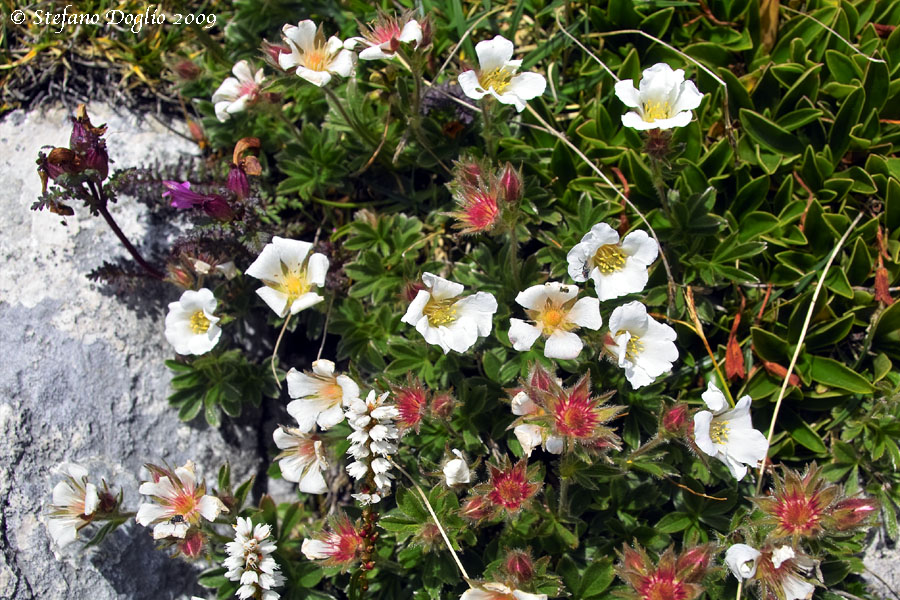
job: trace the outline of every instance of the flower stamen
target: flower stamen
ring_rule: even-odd
[[[430,325],[434,327],[445,326],[455,321],[457,317],[456,315],[455,300],[453,299],[438,300],[432,297],[427,303],[421,312],[427,317]]]
[[[209,319],[207,318],[202,310],[198,310],[191,315],[189,327],[194,334],[202,334],[207,332],[211,324]]]
[[[669,118],[670,112],[670,105],[668,101],[651,101],[653,100],[644,102],[643,107],[643,116],[645,121],[650,122]]]
[[[594,267],[598,268],[602,274],[607,275],[619,271],[623,269],[627,258],[624,252],[619,245],[613,244],[607,244],[599,247],[592,258],[591,263]]]
[[[497,68],[480,74],[479,81],[483,89],[487,90],[492,87],[498,94],[502,94],[503,90],[508,86],[512,78],[513,73],[505,68]]]
[[[717,444],[727,444],[728,436],[730,430],[728,421],[713,421],[710,425],[710,439]]]

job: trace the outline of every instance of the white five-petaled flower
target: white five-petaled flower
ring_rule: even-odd
[[[226,543],[225,548],[228,555],[223,564],[227,571],[225,575],[228,580],[241,582],[235,594],[242,600],[253,598],[264,600],[276,600],[281,596],[272,590],[284,584],[285,578],[279,571],[280,567],[271,555],[276,549],[276,544],[270,539],[271,527],[267,524],[253,524],[250,518],[237,517],[234,541]]]
[[[312,243],[282,238],[276,235],[246,271],[246,274],[261,280],[266,286],[256,289],[257,294],[281,317],[297,313],[325,299],[313,290],[318,286],[323,286],[329,265],[328,257],[320,253],[310,254]]]
[[[541,335],[547,338],[543,355],[549,358],[572,359],[578,356],[583,347],[583,341],[571,330],[581,327],[596,330],[602,326],[602,318],[599,311],[599,302],[597,298],[582,298],[575,301],[579,291],[577,286],[563,284],[556,282],[550,282],[530,287],[517,295],[516,302],[526,309],[526,313],[533,324],[517,318],[510,319],[509,340],[517,351],[528,351]]]
[[[244,111],[248,105],[255,101],[259,94],[260,87],[265,79],[262,68],[254,74],[247,60],[242,60],[235,64],[232,70],[234,77],[227,77],[214,93],[211,100],[215,106],[215,114],[219,121],[224,122],[228,120],[232,114]]]
[[[205,494],[204,484],[197,485],[193,462],[188,461],[184,466],[171,470],[151,466],[151,473],[155,480],[142,483],[138,491],[143,495],[150,496],[155,502],[141,503],[135,519],[140,525],[147,527],[154,525],[153,535],[155,539],[170,537],[183,538],[191,526],[199,523],[201,516],[208,521],[214,521],[220,513],[229,511],[219,498]]]
[[[809,600],[816,587],[794,574],[799,570],[809,573],[802,563],[787,565],[782,570],[782,565],[798,557],[791,546],[783,545],[772,550],[771,557],[772,565],[776,572],[771,579],[780,582],[786,600]]]
[[[372,474],[376,489],[352,495],[364,505],[376,503],[389,493],[393,476],[390,472],[393,467],[389,459],[397,450],[396,442],[399,437],[399,431],[394,422],[400,413],[394,405],[384,403],[390,392],[386,392],[378,396],[373,389],[368,395],[365,401],[359,398],[351,401],[345,415],[353,431],[348,438],[352,442],[346,453],[356,459],[346,467],[348,474],[356,480],[361,480]]]
[[[442,470],[447,486],[453,486],[471,482],[471,475],[469,467],[461,451],[455,449],[451,451],[457,457],[448,461],[444,466]]]
[[[567,255],[569,274],[575,282],[584,282],[590,277],[594,282],[599,300],[604,301],[643,290],[648,280],[648,268],[658,257],[658,245],[646,232],[639,230],[633,231],[620,241],[618,233],[606,223],[597,223]]]
[[[756,573],[758,563],[761,553],[754,548],[748,545],[741,543],[730,546],[726,552],[725,561],[727,565],[736,578],[741,579],[751,579]]]
[[[473,587],[463,593],[459,600],[547,600],[548,596],[545,594],[534,594],[511,588],[504,584],[493,582],[487,582],[475,587]]]
[[[728,406],[725,397],[711,380],[702,396],[710,411],[701,411],[694,415],[694,435],[697,446],[705,453],[723,462],[737,480],[741,480],[747,472],[747,465],[754,466],[767,457],[768,441],[764,435],[753,428],[750,413],[751,396],[742,396],[732,410],[726,410]]]
[[[282,452],[276,457],[282,474],[285,480],[298,483],[300,492],[311,494],[321,494],[327,492],[327,486],[322,473],[328,466],[323,449],[323,443],[317,435],[304,432],[296,428],[280,426],[274,431],[273,436],[276,445]]]
[[[335,366],[332,361],[321,359],[313,362],[311,373],[300,372],[292,368],[286,376],[289,397],[295,399],[287,405],[288,413],[297,420],[299,430],[306,432],[312,431],[317,423],[324,431],[344,420],[343,406],[348,406],[351,401],[359,398],[359,386],[347,375],[335,375]]]
[[[95,511],[99,508],[100,500],[96,486],[88,481],[88,471],[81,466],[70,463],[63,463],[58,468],[66,478],[54,486],[52,493],[52,503],[48,516],[47,526],[49,534],[58,547],[62,548],[76,540],[78,531],[89,524]]]
[[[213,314],[217,306],[217,302],[211,290],[204,288],[196,291],[190,290],[185,291],[177,302],[169,303],[169,311],[165,320],[165,337],[178,354],[186,354],[201,355],[211,350],[217,343],[221,335],[222,330],[217,324],[220,319]]]
[[[279,64],[284,70],[296,69],[296,74],[314,85],[321,87],[329,83],[333,74],[348,78],[353,71],[355,55],[351,51],[344,48],[344,43],[334,35],[326,41],[321,30],[310,19],[299,22],[297,26],[287,25],[283,26],[283,39],[290,49],[289,53],[285,52],[278,55]]]
[[[546,87],[546,79],[540,74],[533,72],[516,73],[522,64],[522,60],[511,60],[514,50],[512,42],[499,35],[492,39],[479,42],[475,47],[479,62],[479,70],[467,70],[458,76],[459,85],[468,97],[478,100],[489,94],[502,103],[514,105],[518,113],[525,109],[526,101],[542,95]]]
[[[615,93],[626,106],[636,109],[622,116],[622,123],[626,126],[639,130],[668,129],[687,125],[692,117],[691,111],[699,106],[703,97],[691,80],[685,81],[683,69],[672,70],[670,66],[664,63],[659,63],[643,71],[639,88],[635,88],[632,80],[622,80],[615,84]]]
[[[497,310],[497,301],[491,293],[480,292],[461,298],[456,298],[465,290],[463,285],[426,272],[422,278],[423,282],[427,289],[419,290],[401,321],[415,327],[428,343],[440,346],[445,354],[452,350],[463,353],[473,346],[478,338],[488,336],[492,329],[492,316]]]
[[[610,317],[609,326],[610,335],[606,341],[607,348],[617,359],[618,366],[624,369],[626,377],[633,388],[637,389],[650,384],[659,376],[670,371],[673,363],[678,357],[678,352],[674,342],[677,333],[670,326],[660,323],[648,315],[646,307],[638,301],[632,301],[615,309]]]
[[[365,45],[364,49],[359,52],[359,58],[363,60],[393,59],[401,43],[410,43],[415,42],[417,48],[423,37],[422,26],[408,14],[399,18],[389,17],[385,15],[380,15],[373,25],[364,28],[362,37],[349,38],[344,44],[345,48],[352,50],[359,44]]]

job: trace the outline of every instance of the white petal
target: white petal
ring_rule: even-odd
[[[291,314],[296,314],[314,305],[324,301],[324,297],[313,292],[308,292],[298,298],[291,304],[290,309]]]
[[[519,351],[528,351],[541,334],[541,330],[533,326],[520,319],[512,318],[510,321],[510,327],[508,335],[510,341],[515,349]]]
[[[462,73],[458,77],[458,82],[462,90],[467,97],[477,100],[481,99],[488,93],[481,86],[476,73],[473,69]]]
[[[296,70],[296,74],[307,81],[319,87],[322,87],[330,82],[332,78],[331,74],[326,71],[317,71],[311,70],[301,65],[299,65]]]
[[[314,46],[314,42],[317,29],[316,24],[311,20],[305,20],[298,23],[296,27],[285,25],[283,29],[283,33],[285,37],[294,42],[299,47],[305,50],[310,49]]]
[[[431,294],[426,290],[419,290],[416,296],[411,303],[403,317],[401,318],[401,322],[414,326],[422,319],[424,315],[423,311],[431,297]]]
[[[536,411],[537,410],[537,406],[531,398],[523,391],[521,391],[514,396],[511,403],[511,409],[513,414],[520,416],[526,415]]]
[[[784,545],[772,551],[771,560],[774,568],[777,569],[781,568],[782,563],[795,557],[794,549],[787,545]]]
[[[657,242],[645,232],[641,230],[636,230],[626,235],[622,242],[622,250],[633,260],[639,261],[645,265],[650,265],[656,260],[659,250]]]
[[[299,491],[304,493],[313,494],[323,494],[328,490],[327,486],[321,471],[317,466],[313,466],[307,470],[305,474],[299,482]]]
[[[513,43],[502,36],[498,35],[491,40],[484,40],[475,45],[475,49],[481,70],[486,71],[503,68],[512,57],[514,51],[514,47]]]
[[[307,281],[318,286],[324,286],[325,282],[325,278],[329,267],[329,260],[324,254],[318,253],[314,253],[309,259],[307,269]]]
[[[564,360],[574,359],[579,355],[583,347],[583,343],[578,335],[574,333],[557,330],[546,340],[544,353],[546,357]]]
[[[344,413],[340,405],[336,405],[318,414],[317,421],[318,425],[324,430],[327,430],[344,420]]]
[[[672,109],[673,112],[680,111],[689,111],[698,108],[704,95],[700,93],[693,81],[685,81],[682,85],[680,93]]]
[[[730,570],[739,580],[752,578],[755,574],[758,561],[761,555],[759,551],[746,544],[734,544],[726,551],[725,561]]]
[[[609,322],[609,330],[613,335],[617,335],[619,331],[626,331],[638,336],[643,336],[647,329],[648,317],[646,307],[638,301],[633,301],[616,308],[611,315]]]
[[[380,45],[373,45],[375,46],[370,46],[362,50],[358,55],[361,60],[375,60],[390,59],[394,57],[396,53],[389,53],[384,51]]]
[[[260,254],[246,270],[244,274],[260,279],[264,279],[272,281],[280,281],[282,276],[281,263],[281,256],[279,251],[274,244],[270,243],[265,246]]]
[[[641,106],[641,99],[638,91],[634,86],[633,80],[632,79],[618,81],[614,86],[615,94],[624,105],[631,108],[637,108]]]
[[[228,512],[225,506],[216,496],[204,495],[197,504],[197,510],[206,520],[213,521],[217,518],[220,512]]]
[[[567,320],[579,326],[594,330],[598,330],[602,325],[602,319],[599,309],[599,299],[587,297],[578,300],[573,306],[567,316]]]
[[[709,409],[714,413],[719,413],[723,411],[727,408],[728,404],[725,396],[718,388],[711,379],[708,383],[707,390],[702,393],[701,397],[704,401]]]
[[[740,429],[730,428],[727,443],[727,454],[731,457],[740,462],[751,466],[755,466],[761,461],[766,458],[768,450],[768,442],[766,436],[761,432],[754,429]]]
[[[348,50],[341,50],[329,66],[329,71],[337,74],[344,78],[348,77],[352,74],[354,65],[354,54]]]
[[[543,75],[533,72],[525,72],[517,75],[512,78],[507,86],[503,91],[503,95],[511,94],[523,100],[530,100],[543,94],[546,88],[547,82]]]
[[[789,574],[783,582],[782,586],[785,596],[785,600],[807,600],[811,598],[815,588],[813,585],[795,576]]]
[[[443,300],[459,296],[465,289],[463,285],[426,272],[422,275],[423,282],[431,291],[431,295],[437,300]]]
[[[404,26],[400,33],[398,40],[402,42],[407,43],[414,41],[418,44],[422,39],[422,29],[419,23],[415,20],[411,19]]]
[[[331,554],[332,547],[324,542],[314,539],[304,539],[301,547],[301,551],[308,560],[327,559]]]
[[[257,295],[280,317],[285,317],[288,312],[288,308],[287,304],[289,299],[288,295],[280,291],[274,289],[267,286],[264,286],[256,290]]]
[[[537,425],[531,424],[522,424],[514,427],[514,434],[522,447],[525,455],[530,456],[534,448],[541,444],[543,439],[543,428]]]
[[[698,447],[705,453],[711,456],[715,456],[719,453],[717,448],[711,439],[710,434],[710,428],[713,417],[712,413],[708,411],[700,411],[694,415],[694,440]]]

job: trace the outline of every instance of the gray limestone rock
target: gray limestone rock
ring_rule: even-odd
[[[106,539],[97,549],[85,553],[77,543],[60,551],[52,545],[44,523],[51,490],[58,478],[50,472],[62,461],[78,462],[125,492],[125,510],[136,510],[140,499],[137,492],[144,462],[182,464],[190,458],[210,481],[224,460],[231,461],[235,479],[241,480],[259,469],[262,445],[255,427],[231,426],[218,431],[202,425],[181,423],[166,403],[170,376],[162,361],[174,354],[163,337],[164,303],[178,299],[175,288],[159,286],[161,299],[131,307],[84,276],[104,260],[127,255],[105,223],[80,209],[62,225],[59,215],[28,210],[41,191],[34,160],[43,145],[68,145],[70,111],[59,109],[31,113],[13,112],[0,123],[0,171],[4,187],[0,202],[0,374],[0,599],[162,599],[204,594],[196,585],[196,567],[155,550],[149,531],[132,522]],[[108,146],[116,167],[138,166],[153,160],[171,161],[194,146],[160,125],[114,114],[106,105],[88,107],[93,123],[108,123]],[[173,233],[150,223],[144,206],[125,198],[110,209],[125,233],[140,246],[156,243]]]

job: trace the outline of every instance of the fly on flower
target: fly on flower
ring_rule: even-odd
[[[184,538],[190,527],[199,525],[201,517],[210,522],[215,520],[221,512],[229,511],[218,497],[205,494],[206,489],[203,483],[197,484],[193,463],[189,461],[183,466],[173,470],[152,465],[146,465],[155,480],[142,483],[138,491],[143,495],[148,496],[154,501],[141,504],[135,518],[138,524],[147,527],[153,526],[154,540],[169,537]]]

